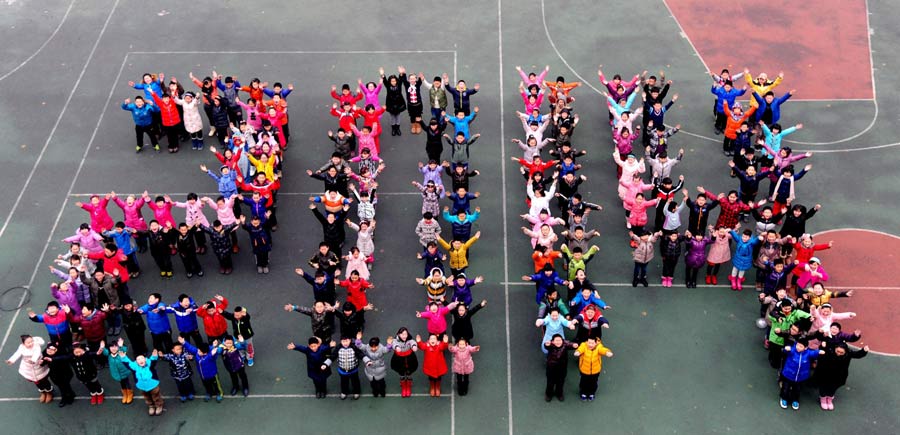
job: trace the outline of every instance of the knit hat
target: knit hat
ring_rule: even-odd
[[[810,265],[812,263],[814,263],[821,264],[821,261],[816,257],[811,257],[809,260]]]
[[[742,104],[739,102],[737,101],[736,100],[732,106],[732,109],[736,109],[741,108],[742,110]]]

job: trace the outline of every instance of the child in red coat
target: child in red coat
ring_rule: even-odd
[[[208,342],[222,341],[227,334],[227,319],[221,314],[228,307],[228,300],[222,296],[217,294],[212,300],[208,301],[202,309],[196,311],[197,316],[202,317],[205,331],[208,337]]]
[[[424,353],[423,372],[428,376],[430,384],[430,395],[433,397],[440,397],[441,393],[441,378],[448,370],[444,353],[448,347],[449,336],[445,335],[441,342],[436,334],[430,334],[427,344],[421,340],[421,336],[417,335],[416,338],[418,349]]]

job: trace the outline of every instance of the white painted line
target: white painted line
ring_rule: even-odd
[[[827,286],[828,289],[843,290],[900,290],[900,287],[894,286],[874,286],[870,287],[850,286]],[[596,287],[632,287],[631,282],[620,282],[618,283],[591,283]],[[517,286],[534,287],[534,282],[501,282],[497,284],[508,286]],[[697,288],[731,288],[727,285],[712,285],[698,284]],[[674,284],[673,282],[672,287],[685,287],[685,284]],[[637,288],[642,288],[644,287],[638,284]],[[659,287],[652,284],[651,287]]]
[[[26,179],[3,224],[0,228],[0,239],[4,235],[13,216],[17,210],[26,191],[32,180],[37,169],[41,162],[49,145],[52,140],[61,121],[66,112],[71,101],[82,80],[96,50],[107,28],[111,18],[120,1],[116,0],[95,42],[75,83],[72,87],[59,115],[51,130]]]
[[[592,89],[598,94],[602,94],[602,92],[598,89],[588,80],[582,77],[567,61],[562,55],[556,46],[550,34],[547,24],[545,9],[545,0],[541,0],[541,9],[543,25],[545,32],[546,38],[558,57],[569,70],[586,86]]]
[[[503,235],[503,265],[504,281],[509,282],[507,210],[506,155],[504,96],[504,75],[502,25],[502,0],[497,1],[498,33],[499,93],[500,101],[499,110],[500,120],[501,184]],[[506,345],[507,410],[508,428],[508,435],[514,435],[512,388],[511,349],[510,330],[509,287],[504,284],[505,333]],[[542,13],[543,11],[543,0],[542,1]]]
[[[123,59],[119,72],[111,89],[105,105],[99,117],[95,128],[67,192],[67,195],[52,227],[28,283],[25,287],[31,289],[38,271],[42,266],[42,261],[53,238],[54,234],[68,202],[68,195],[72,190],[84,164],[91,145],[96,135],[113,93],[116,83],[120,78],[127,59],[127,54]],[[94,44],[86,62],[52,130],[43,149],[17,199],[0,232],[0,238],[7,225],[33,176],[38,165],[59,123],[93,56],[104,34],[120,1],[116,0]],[[24,300],[28,293],[24,292],[19,303],[19,307],[14,314],[0,344],[0,354],[9,338],[10,334],[21,311]]]
[[[246,397],[240,396],[232,396],[224,395],[223,399],[234,400],[259,399],[300,399],[317,398],[312,394],[252,394]],[[27,402],[40,400],[40,397],[0,397],[0,402]],[[122,396],[118,396],[104,395],[105,399],[110,400],[117,400],[122,398]],[[162,399],[171,400],[178,400],[180,396],[168,396],[164,395]],[[430,395],[422,393],[411,394],[412,397],[430,397]],[[194,402],[203,402],[203,395],[195,395]],[[328,399],[339,399],[337,392],[327,396]],[[386,394],[386,397],[393,398],[400,398],[401,394]],[[83,400],[89,400],[91,396],[78,396],[74,399]],[[368,395],[361,395],[361,398],[366,398],[377,399]],[[445,394],[438,398],[448,398]],[[454,396],[450,395],[451,399]]]
[[[694,53],[703,65],[705,73],[710,71],[710,70],[707,64],[691,40],[688,36],[685,30],[677,18],[672,10],[669,6],[666,0],[663,0],[664,5],[668,11],[670,16],[675,22],[679,29],[681,36],[687,41]]]
[[[349,50],[345,51],[131,51],[127,54],[134,55],[187,55],[210,54],[287,54],[386,54],[440,54],[457,53],[453,50],[377,50],[373,51],[365,50]]]
[[[72,0],[69,5],[64,15],[59,23],[48,39],[32,54],[17,66],[0,77],[1,82],[13,74],[24,66],[40,53],[55,37],[67,19],[74,5],[75,0]]]
[[[323,191],[315,192],[283,192],[279,191],[277,195],[280,196],[313,196],[322,195]],[[385,192],[377,191],[378,196],[416,195],[420,196],[421,192]],[[72,193],[67,196],[76,198],[89,197],[95,195],[103,195],[106,193]],[[200,196],[206,196],[215,197],[221,194],[218,192],[193,192]],[[130,195],[140,196],[142,193],[123,193],[117,192],[117,195],[122,197]],[[188,192],[178,192],[174,193],[166,193],[171,196],[184,196],[188,195]],[[151,193],[151,197],[159,194],[167,194],[165,193]]]

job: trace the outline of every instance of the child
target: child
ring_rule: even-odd
[[[401,397],[410,397],[412,393],[411,390],[412,381],[411,376],[418,368],[418,360],[415,352],[418,350],[417,341],[413,340],[407,328],[401,327],[395,336],[388,339],[388,346],[390,346],[394,353],[391,359],[391,368],[400,375]]]
[[[160,358],[169,362],[171,375],[176,384],[180,400],[183,403],[188,400],[194,400],[195,391],[192,379],[193,372],[189,363],[187,355],[184,351],[184,346],[180,343],[175,343],[172,349],[172,352],[159,355]]]
[[[561,316],[559,310],[552,307],[546,317],[537,319],[534,326],[544,329],[544,335],[541,343],[545,343],[547,341],[553,336],[557,334],[562,335],[564,332],[564,327],[574,331],[578,320],[569,320]],[[549,352],[543,345],[541,348],[544,353]]]
[[[191,234],[192,230],[186,223],[180,223],[178,227],[178,235],[176,241],[176,248],[185,268],[187,277],[192,278],[195,273],[198,277],[202,277],[204,273],[198,259],[197,254],[200,250],[195,243],[195,237]]]
[[[121,106],[122,110],[131,112],[135,126],[136,148],[136,152],[139,153],[143,150],[143,135],[147,134],[155,151],[158,153],[160,150],[157,138],[156,130],[153,120],[153,114],[158,112],[159,108],[155,105],[145,103],[144,98],[140,96],[136,96],[133,104],[130,99],[125,99]]]
[[[456,116],[452,118],[446,114],[442,114],[444,121],[449,124],[453,124],[455,133],[454,135],[459,140],[458,136],[462,134],[463,142],[468,142],[470,137],[470,123],[476,118],[479,111],[477,105],[474,109],[474,113],[469,114],[462,110],[456,110],[455,112]],[[447,134],[443,137],[447,138]]]
[[[164,278],[172,277],[173,273],[173,267],[171,259],[172,249],[169,233],[172,227],[170,226],[162,227],[156,219],[150,221],[148,237],[149,249],[152,257],[160,270],[160,276]]]
[[[150,330],[154,349],[164,352],[168,352],[172,346],[171,329],[165,303],[161,303],[161,295],[158,293],[152,293],[148,298],[148,303],[138,308],[137,312],[146,315]]]
[[[465,339],[469,343],[474,337],[474,331],[472,325],[472,317],[483,308],[486,306],[486,300],[482,300],[480,303],[475,305],[470,309],[468,305],[464,304],[457,305],[456,310],[452,310],[451,314],[454,320],[451,329],[451,333],[455,340]]]
[[[439,201],[443,195],[444,192],[443,185],[436,185],[434,181],[430,180],[424,185],[412,180],[412,184],[422,193],[422,214],[429,213],[432,215],[438,215],[440,211]],[[466,203],[465,207],[467,212],[469,197],[473,198],[477,197],[472,194],[466,194],[464,189],[458,189],[463,192],[460,196]],[[458,203],[457,202],[454,197],[454,204]]]
[[[349,278],[338,283],[339,286],[347,289],[347,301],[358,307],[364,307],[368,305],[367,296],[367,291],[375,287],[374,285],[364,279],[361,278],[358,270],[351,270]],[[360,313],[361,318],[364,313]]]
[[[426,310],[421,312],[416,310],[416,318],[427,318],[427,331],[431,334],[441,336],[445,335],[447,327],[446,315],[455,308],[460,303],[455,301],[445,306],[433,301],[426,306]]]
[[[447,256],[438,251],[436,242],[428,242],[424,252],[417,253],[417,259],[425,261],[425,264],[423,277],[428,277],[430,271],[436,269],[440,270],[441,275],[443,275],[444,271],[443,261],[447,261]]]
[[[795,198],[795,182],[800,180],[804,175],[812,169],[812,165],[807,165],[800,171],[794,174],[794,170],[793,165],[789,165],[783,169],[777,169],[773,173],[779,177],[776,183],[774,183],[770,189],[770,199],[773,203],[773,214],[780,214],[782,209],[786,209],[788,203],[792,202]]]
[[[428,376],[430,384],[430,395],[433,397],[440,397],[441,393],[441,378],[447,371],[447,367],[444,352],[448,347],[449,338],[446,334],[440,342],[437,334],[430,334],[427,342],[423,342],[418,334],[416,337],[416,342],[419,350],[424,353],[423,372]]]
[[[295,350],[304,354],[307,356],[307,374],[309,378],[313,380],[317,399],[325,398],[327,395],[327,379],[331,373],[330,367],[326,362],[328,361],[327,356],[332,347],[334,347],[335,342],[325,343],[320,337],[309,337],[308,346],[297,345],[292,342],[287,345],[287,350]]]
[[[70,363],[77,379],[83,383],[89,390],[91,397],[91,405],[97,405],[102,404],[104,400],[104,390],[98,379],[98,369],[95,363],[94,355],[86,354],[85,344],[78,342],[73,344],[74,347]]]
[[[781,408],[786,409],[790,401],[792,409],[799,410],[799,400],[801,385],[809,378],[812,362],[813,360],[817,360],[820,354],[824,354],[826,352],[808,349],[808,339],[802,338],[797,341],[793,347],[787,346],[783,348],[782,352],[786,355],[783,367],[780,373],[781,390],[780,395],[780,404]]]
[[[127,298],[122,301],[121,317],[122,315],[122,326],[127,336],[133,352],[137,355],[146,355],[148,351],[145,340],[145,332],[147,328],[142,315],[136,309],[136,305],[132,299]]]
[[[314,275],[310,275],[299,268],[295,268],[295,272],[306,280],[313,287],[313,292],[314,300],[321,301],[331,304],[335,304],[335,292],[334,281],[332,275],[338,271],[336,268],[339,264],[339,260],[334,256],[334,263],[324,264],[314,272]],[[327,245],[324,250],[333,256],[334,254],[327,250]],[[320,250],[324,249],[320,246]]]
[[[83,222],[79,227],[78,232],[74,235],[61,240],[66,243],[78,243],[82,251],[87,251],[82,255],[85,259],[90,253],[98,253],[103,251],[103,246],[101,242],[103,238],[100,234],[91,229],[89,225]]]
[[[71,347],[73,339],[71,330],[67,318],[67,313],[60,308],[60,304],[55,301],[50,301],[46,306],[45,313],[38,315],[29,309],[27,313],[31,321],[37,323],[44,323],[48,333],[50,343],[57,343],[59,348],[66,349]]]
[[[745,272],[752,267],[753,259],[753,253],[754,247],[761,241],[754,236],[752,230],[745,230],[740,235],[736,230],[740,229],[739,221],[729,234],[736,244],[735,252],[732,261],[733,268],[729,278],[732,291],[741,291],[743,283],[745,279]]]
[[[447,243],[440,235],[437,240],[441,247],[446,250],[450,257],[450,269],[452,276],[460,273],[464,273],[468,265],[468,250],[474,243],[480,239],[481,233],[479,230],[472,238],[464,242],[458,239],[453,239],[451,243]]]
[[[460,396],[467,396],[469,385],[469,376],[474,370],[474,363],[471,354],[480,351],[480,346],[471,346],[465,338],[459,338],[455,345],[449,347],[450,352],[454,355],[452,366],[453,371],[456,376],[457,386],[457,391]]]
[[[782,367],[783,353],[783,348],[786,344],[782,332],[790,330],[791,326],[799,322],[809,322],[810,314],[800,310],[795,310],[792,299],[784,298],[778,304],[778,309],[769,312],[767,318],[771,324],[768,338],[769,346],[769,353],[768,358],[771,367],[775,369]]]
[[[314,337],[319,339],[323,342],[330,342],[333,334],[333,317],[331,313],[334,307],[322,301],[316,301],[312,308],[290,304],[284,305],[284,310],[289,312],[294,311],[309,316],[311,320],[311,327]]]
[[[271,232],[269,227],[262,224],[259,216],[254,216],[250,219],[250,223],[246,223],[246,216],[242,215],[240,218],[241,227],[249,233],[252,248],[257,269],[257,273],[269,274],[269,254],[272,248]]]
[[[674,276],[674,271],[681,254],[682,247],[682,243],[688,238],[687,233],[683,236],[676,232],[672,232],[666,236],[661,243],[662,263],[663,261],[662,279],[662,287],[671,287]],[[694,288],[695,282],[686,279],[686,288]]]
[[[546,375],[547,381],[545,391],[545,401],[550,402],[554,396],[560,401],[564,401],[564,395],[563,391],[568,368],[568,349],[575,349],[579,346],[578,343],[569,342],[564,339],[562,334],[554,334],[550,340],[544,342],[543,346],[546,351]]]
[[[231,274],[233,270],[232,253],[233,252],[230,233],[237,230],[238,226],[236,222],[228,225],[223,225],[221,221],[215,220],[212,228],[203,224],[199,225],[202,230],[210,235],[212,247],[220,266],[219,273],[227,275]]]
[[[846,344],[842,343],[835,347],[826,349],[824,353],[819,357],[814,376],[819,388],[820,405],[823,410],[834,410],[833,400],[836,391],[845,384],[848,376],[848,371],[851,360],[865,357],[869,351],[868,346],[855,350],[850,351]]]
[[[384,358],[393,348],[391,345],[393,338],[388,336],[387,341],[388,346],[381,345],[379,337],[372,337],[369,341],[369,345],[364,347],[361,339],[356,339],[356,346],[363,351],[363,362],[365,365],[364,371],[367,378],[369,379],[372,390],[373,397],[386,397],[386,384],[385,379],[387,368]],[[399,131],[399,124],[397,128]]]
[[[177,339],[187,352],[192,355],[196,363],[206,394],[204,401],[208,402],[214,394],[217,403],[221,403],[223,399],[222,389],[218,380],[216,360],[219,351],[218,342],[214,341],[210,346],[204,345],[199,348],[185,342],[184,338],[180,337]]]
[[[230,376],[232,384],[231,395],[235,396],[240,389],[245,397],[249,396],[249,385],[244,365],[244,360],[241,351],[245,346],[243,339],[239,335],[237,343],[231,335],[226,335],[221,343],[218,347],[221,351],[223,364],[228,372]]]
[[[6,364],[12,366],[20,358],[22,359],[19,366],[18,371],[21,376],[30,382],[35,384],[40,394],[40,403],[50,403],[53,398],[53,388],[49,377],[50,369],[46,366],[41,364],[42,360],[42,346],[46,343],[41,337],[33,337],[29,335],[21,335],[21,343],[14,354],[6,360]],[[92,396],[92,404],[95,404],[95,400]]]
[[[598,339],[602,339],[602,328],[609,328],[609,322],[603,315],[600,307],[589,302],[580,312],[576,317],[578,327],[576,334],[575,341],[579,343],[583,343],[590,337]],[[607,305],[602,308],[609,308]],[[583,290],[582,295],[585,293]]]
[[[154,350],[152,356],[148,357],[141,355],[137,356],[135,361],[131,361],[126,355],[124,350],[119,350],[119,355],[127,366],[135,373],[136,381],[136,387],[141,390],[149,409],[148,412],[150,416],[160,416],[164,411],[164,401],[159,387],[160,383],[153,365],[158,359],[158,351]]]
[[[532,275],[526,275],[522,276],[522,280],[527,281],[532,281],[535,283],[536,293],[536,303],[540,304],[540,303],[546,293],[553,291],[555,284],[562,285],[569,285],[569,281],[562,280],[554,269],[552,263],[546,263],[540,271]]]
[[[429,212],[423,213],[422,218],[417,224],[415,231],[416,234],[419,238],[419,242],[425,251],[430,243],[435,243],[441,230],[440,226],[436,219],[434,219],[434,214]]]
[[[596,338],[589,336],[586,342],[580,344],[574,354],[574,356],[579,357],[579,370],[581,374],[581,379],[579,385],[579,392],[581,400],[593,401],[597,390],[599,377],[602,367],[601,356],[612,357],[614,352],[607,348]]]
[[[196,312],[198,311],[198,307],[192,298],[185,294],[180,294],[175,304],[165,307],[165,310],[174,314],[179,332],[179,336],[188,340],[192,340],[196,346],[200,346],[204,344],[199,331]]]
[[[115,224],[114,229],[102,232],[102,235],[113,240],[118,250],[128,258],[124,262],[130,278],[134,278],[140,275],[140,268],[138,262],[135,248],[132,243],[133,236],[137,231],[132,228],[126,227],[125,223],[120,221]]]
[[[647,274],[647,266],[652,259],[654,250],[653,245],[663,233],[661,232],[652,233],[644,232],[640,227],[628,233],[630,237],[637,245],[633,253],[634,266],[632,286],[637,287],[638,283],[642,283],[644,287],[648,287]]]
[[[338,373],[340,377],[341,388],[340,399],[345,400],[351,394],[354,401],[360,399],[360,386],[358,370],[360,361],[363,356],[363,352],[354,344],[349,336],[342,336],[340,342],[340,346],[334,348],[330,358],[325,361],[325,365],[331,366],[335,360],[337,364]],[[356,336],[359,341],[362,336],[362,331],[358,331]]]
[[[72,369],[69,363],[70,355],[61,353],[57,343],[50,342],[43,353],[41,364],[43,366],[49,367],[49,379],[60,389],[61,399],[58,406],[61,408],[73,403],[76,396],[75,392],[71,386],[71,381],[73,377]],[[52,391],[44,394],[45,403],[52,401]]]
[[[228,306],[228,300],[222,296],[217,294],[213,299],[204,304],[202,308],[197,310],[197,315],[203,319],[204,327],[209,343],[223,340],[227,334],[227,326],[226,319],[222,313]]]
[[[375,204],[377,201],[376,192],[378,183],[373,182],[370,189],[359,191],[357,189],[353,184],[349,185],[349,189],[357,200],[357,216],[362,221],[374,221],[376,211],[375,208]]]
[[[129,370],[127,357],[125,355],[127,348],[124,344],[124,339],[120,337],[107,348],[104,342],[101,341],[98,353],[102,353],[107,359],[110,376],[121,385],[122,403],[127,404],[132,403],[134,393],[130,384],[130,377],[131,373]]]
[[[184,92],[183,98],[174,98],[176,104],[181,106],[183,115],[183,124],[185,131],[189,134],[192,144],[192,150],[202,150],[203,146],[203,125],[199,109],[200,103],[193,92]]]

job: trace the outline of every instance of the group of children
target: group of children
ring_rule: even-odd
[[[176,79],[145,73],[140,84],[128,83],[144,93],[121,106],[133,115],[139,153],[146,134],[159,152],[158,137],[166,135],[170,154],[178,151],[180,141],[190,139],[194,150],[204,149],[201,103],[217,145],[210,148],[220,163],[218,171],[199,166],[217,184],[217,199],[188,194],[183,203],[161,196],[103,194],[77,204],[91,216],[69,239],[70,251],[49,268],[61,280],[50,287],[54,299],[43,314],[28,313],[32,320],[46,325],[50,341],[26,335],[9,364],[21,357],[20,374],[38,386],[42,402],[52,402],[54,384],[62,391],[61,407],[73,402],[72,376],[88,387],[93,404],[104,402],[99,368],[108,367],[111,378],[120,383],[124,404],[132,401],[132,375],[153,416],[163,412],[156,361],[168,360],[182,402],[194,399],[193,373],[198,371],[208,399],[223,400],[216,360],[219,356],[232,381],[231,395],[249,395],[246,368],[254,364],[251,319],[245,307],[227,311],[228,301],[220,295],[200,305],[184,293],[168,306],[156,292],[140,307],[131,298],[128,283],[142,274],[138,254],[149,251],[163,278],[173,277],[172,255],[181,258],[188,279],[205,275],[198,259],[210,245],[224,275],[234,271],[232,256],[239,253],[237,228],[247,231],[258,274],[268,274],[283,159],[290,140],[286,98],[294,88],[253,79],[248,87],[215,72],[201,81],[190,74],[200,96],[185,91]],[[387,77],[382,67],[377,81],[330,89],[338,128],[326,133],[335,150],[320,168],[307,170],[307,175],[324,183],[323,194],[310,197],[309,207],[324,232],[307,270],[295,269],[314,291],[309,302],[283,306],[310,317],[313,334],[305,344],[292,342],[286,348],[304,353],[317,398],[327,397],[327,380],[334,366],[340,378],[340,399],[361,397],[360,368],[376,397],[386,397],[387,365],[400,377],[401,397],[410,397],[420,351],[431,397],[441,396],[442,377],[452,370],[459,395],[467,395],[474,367],[473,316],[488,304],[473,297],[472,288],[484,280],[469,271],[471,249],[481,236],[473,227],[482,212],[471,203],[481,196],[470,184],[479,173],[470,164],[470,147],[481,136],[471,131],[479,110],[470,99],[481,87],[441,75],[426,82],[424,74],[408,74],[403,66]],[[815,370],[822,409],[833,409],[833,393],[846,379],[849,359],[866,353],[846,347],[860,335],[844,333],[837,321],[855,314],[834,312],[830,301],[853,292],[832,292],[824,286],[829,277],[815,253],[832,245],[814,243],[805,224],[822,206],[806,208],[795,201],[796,184],[812,167],[796,171],[793,163],[812,154],[795,155],[781,138],[802,127],[780,128],[781,105],[793,92],[776,99],[774,89],[782,81],[744,75],[755,96],[746,112],[736,99],[740,94],[726,70],[714,77],[716,131],[725,135],[723,147],[737,189],[717,194],[698,185],[694,199],[684,187],[685,177],[672,175],[685,151],[670,149],[669,141],[681,128],[664,123],[677,95],[666,101],[672,80],[642,73],[625,82],[618,74],[610,81],[598,71],[607,98],[618,184],[634,257],[633,286],[649,287],[648,270],[659,242],[663,287],[672,287],[679,258],[685,256],[685,287],[696,287],[700,270],[706,266],[705,284],[716,285],[720,266],[731,261],[730,288],[742,291],[746,272],[755,266],[769,360],[780,372],[781,406],[798,408],[798,389],[810,375],[811,360],[820,360]],[[542,352],[546,355],[546,400],[562,399],[570,349],[578,359],[580,400],[594,401],[603,357],[614,356],[601,340],[607,306],[585,270],[600,249],[589,241],[600,233],[588,225],[589,215],[602,209],[577,191],[587,179],[578,160],[588,152],[575,146],[572,136],[579,122],[572,93],[581,83],[543,80],[550,69],[528,74],[517,66],[525,112],[518,112],[524,137],[512,140],[524,153],[517,161],[524,179],[528,224],[521,231],[531,239],[534,274],[522,278],[535,284]],[[375,335],[364,341],[365,313],[375,307],[368,299],[374,263],[378,176],[386,169],[380,142],[384,112],[388,113],[392,136],[401,136],[400,115],[407,111],[412,135],[424,134],[427,159],[416,168],[423,178],[411,182],[422,195],[421,218],[414,229],[421,245],[416,255],[425,265],[415,282],[423,287],[425,308],[415,316],[426,320],[427,339],[403,327],[383,341]],[[123,221],[115,222],[106,210],[111,200],[123,211]],[[185,208],[185,220],[176,224],[171,208]],[[174,342],[168,315],[174,313],[179,334]],[[762,180],[769,178],[768,194],[757,200]],[[356,232],[356,243],[346,244],[346,226]],[[217,213],[211,225],[203,212],[206,205]],[[154,213],[148,224],[141,215],[144,204]],[[721,208],[715,224],[709,226],[711,210]],[[152,347],[145,345],[145,329],[150,328]],[[742,229],[752,214],[756,228]],[[641,110],[630,108],[640,93]],[[200,334],[198,316],[202,319],[207,340]],[[448,349],[454,356],[450,368],[445,360]],[[341,302],[336,287],[347,289]],[[439,218],[451,229],[442,233]],[[124,328],[128,341],[116,338]],[[432,117],[424,121],[426,104]]]

